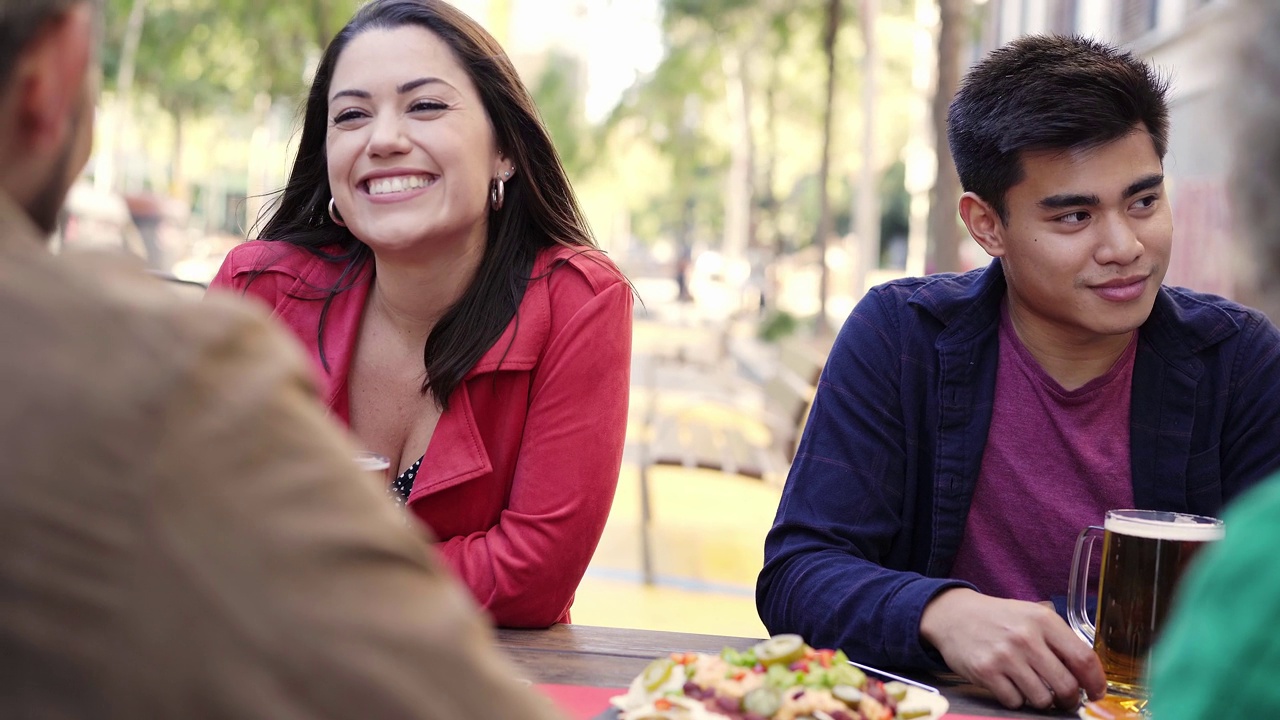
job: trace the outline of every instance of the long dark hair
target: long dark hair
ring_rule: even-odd
[[[323,343],[325,315],[334,296],[351,288],[369,267],[372,251],[345,228],[330,221],[326,145],[329,88],[336,62],[352,38],[366,31],[416,25],[435,33],[449,46],[475,85],[495,131],[496,144],[518,171],[505,185],[505,200],[500,211],[489,211],[485,251],[473,281],[433,327],[424,347],[426,378],[421,392],[430,392],[442,409],[462,378],[497,340],[514,317],[530,280],[535,258],[541,249],[557,244],[589,250],[596,247],[550,137],[540,119],[533,100],[504,51],[480,25],[456,8],[439,0],[373,0],[362,7],[334,38],[321,57],[306,103],[303,127],[297,156],[287,182],[260,234],[263,239],[291,243],[344,268],[337,281],[327,292],[317,337],[321,358],[327,367]]]

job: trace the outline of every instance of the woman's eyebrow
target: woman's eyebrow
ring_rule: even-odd
[[[406,94],[418,88],[428,84],[437,83],[452,87],[448,82],[440,78],[434,77],[422,77],[402,83],[396,87],[397,94]],[[330,103],[342,97],[354,97],[367,100],[372,99],[371,93],[367,91],[358,89],[345,89],[337,92],[331,97]]]

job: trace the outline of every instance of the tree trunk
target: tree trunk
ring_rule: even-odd
[[[853,293],[855,300],[860,297],[872,272],[879,268],[880,250],[880,222],[878,184],[875,160],[876,142],[876,107],[878,54],[876,42],[877,21],[879,10],[879,0],[862,0],[862,36],[864,44],[862,102],[862,164],[858,175],[853,217],[856,217],[856,252],[851,255],[854,263]]]
[[[774,271],[783,250],[778,218],[780,206],[775,190],[778,147],[777,107],[780,78],[779,63],[771,63],[764,93],[764,114],[763,165],[760,186],[758,216],[764,237],[760,240],[768,246],[765,276],[765,300],[767,308],[772,309],[776,306],[778,288]]]
[[[930,233],[932,241],[934,262],[932,272],[956,272],[962,270],[959,251],[962,235],[957,218],[957,209],[961,188],[951,156],[946,131],[946,116],[951,101],[959,85],[961,74],[961,54],[968,27],[969,0],[939,0],[940,18],[938,45],[938,74],[932,109],[937,165],[937,173],[930,206]]]
[[[816,335],[823,338],[830,336],[831,328],[827,316],[827,298],[829,286],[829,269],[826,262],[826,253],[829,236],[833,233],[833,220],[830,205],[830,193],[828,188],[836,75],[836,63],[835,50],[840,20],[841,0],[828,0],[823,44],[823,48],[827,63],[827,78],[824,102],[821,158],[818,181],[819,185],[819,220],[815,245],[819,252],[820,271],[819,292],[819,313],[815,326]]]
[[[170,175],[170,185],[169,194],[184,201],[188,200],[190,195],[186,180],[183,161],[184,143],[184,127],[185,113],[179,108],[174,107],[171,111],[171,115],[174,131],[173,141],[171,150]]]
[[[313,10],[314,26],[316,33],[317,46],[322,50],[327,47],[330,41],[337,32],[339,28],[333,26],[333,8],[331,0],[313,0]]]
[[[754,142],[751,119],[751,91],[747,51],[725,47],[722,58],[726,81],[726,92],[730,113],[733,118],[735,139],[731,146],[731,154],[725,201],[725,218],[722,250],[726,258],[735,261],[745,258],[745,249],[752,244],[750,236],[754,167]]]
[[[132,103],[132,88],[136,66],[136,61],[145,19],[146,0],[133,0],[122,45],[120,64],[116,80],[115,112],[112,119],[114,123],[109,132],[105,134],[105,145],[98,154],[99,166],[95,171],[95,186],[105,190],[115,189],[122,185],[122,171],[120,159],[120,146],[130,123],[130,114]]]

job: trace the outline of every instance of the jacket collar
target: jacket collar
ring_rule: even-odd
[[[1189,374],[1198,375],[1200,364],[1195,358],[1196,354],[1229,338],[1240,330],[1238,322],[1222,307],[1184,289],[1163,286],[1158,290],[1151,314],[1140,328],[1140,339],[1166,360]],[[960,274],[942,274],[930,277],[908,299],[908,303],[924,309],[946,327],[938,337],[938,347],[969,342],[999,321],[999,305],[1007,291],[1001,260],[995,258],[987,267]]]
[[[558,249],[538,255],[533,267],[532,276],[518,310],[499,338],[480,358],[463,379],[468,380],[480,375],[500,371],[524,371],[534,367],[550,335],[551,325],[550,298],[546,282],[541,281],[555,263],[574,253],[571,248]],[[371,265],[357,277],[350,288],[334,296],[325,319],[323,343],[327,365],[326,402],[347,421],[346,384],[364,311],[374,276]],[[310,318],[313,325],[318,312],[316,305],[340,279],[342,266],[308,253],[304,262],[293,271],[296,280],[288,293],[281,300],[276,311],[283,321],[296,326],[306,326],[305,318]]]

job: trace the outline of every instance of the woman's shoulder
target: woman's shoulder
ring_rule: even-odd
[[[547,276],[552,287],[571,283],[581,285],[591,293],[597,295],[619,284],[627,284],[627,280],[621,270],[612,262],[604,252],[596,248],[585,246],[571,246],[556,245],[540,251],[535,264],[534,277]],[[573,269],[571,273],[559,272],[563,268]]]
[[[280,272],[297,277],[315,256],[301,247],[285,242],[261,240],[253,240],[244,242],[234,247],[227,255],[223,265],[224,271],[232,275],[247,273]]]

